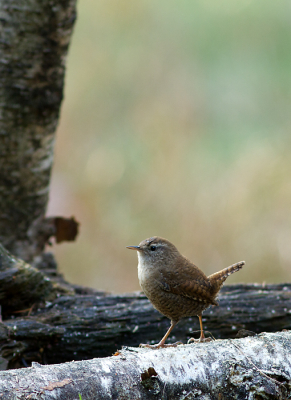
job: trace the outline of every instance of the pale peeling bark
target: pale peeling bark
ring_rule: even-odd
[[[0,0],[0,23],[1,29],[0,52],[0,242],[15,255],[29,262],[43,250],[47,234],[43,232],[46,228],[43,220],[48,199],[50,174],[53,161],[53,151],[56,129],[62,98],[66,56],[75,18],[75,0]]]
[[[291,394],[291,332],[265,334],[250,338],[226,340],[218,340],[214,342],[177,346],[179,347],[155,350],[136,348],[124,348],[118,355],[106,358],[47,366],[41,366],[36,363],[31,368],[9,371],[0,373],[0,392],[5,400],[27,399],[58,400],[79,399],[79,393],[84,399],[178,399],[182,400],[199,399],[207,400],[218,399],[288,399]]]

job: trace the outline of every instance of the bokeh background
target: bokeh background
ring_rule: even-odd
[[[268,0],[175,0],[79,0],[78,17],[68,57],[65,92],[57,138],[48,215],[74,216],[82,224],[77,242],[52,246],[61,270],[69,281],[117,293],[139,290],[136,267],[137,255],[125,248],[153,235],[165,237],[177,245],[179,250],[209,274],[240,260],[246,260],[246,266],[241,272],[230,277],[228,282],[271,282],[290,281],[291,275],[291,135],[291,2]]]

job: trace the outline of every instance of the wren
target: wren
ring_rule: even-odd
[[[207,277],[201,270],[185,257],[181,255],[175,246],[167,240],[160,237],[153,237],[144,240],[137,246],[127,246],[128,249],[138,250],[138,277],[140,285],[145,294],[158,311],[170,319],[171,323],[170,327],[160,342],[155,345],[141,344],[142,347],[158,348],[178,345],[176,344],[164,344],[167,338],[177,323],[184,317],[189,317],[197,315],[199,319],[201,332],[199,342],[207,341],[204,335],[202,321],[202,312],[211,305],[218,305],[216,297],[224,282],[228,276],[242,268],[245,262],[241,261],[226,268]]]

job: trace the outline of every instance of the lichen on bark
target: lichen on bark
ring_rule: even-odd
[[[45,245],[44,236],[38,234],[43,230],[42,226],[49,194],[49,182],[52,165],[55,134],[63,92],[65,61],[76,14],[75,5],[76,0],[32,0],[28,2],[23,0],[1,0],[0,7],[1,39],[0,44],[0,210],[0,242],[15,255],[27,261],[32,261],[35,256],[41,253]]]

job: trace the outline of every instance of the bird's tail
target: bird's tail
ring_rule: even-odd
[[[236,263],[224,269],[209,276],[208,277],[209,280],[213,289],[213,294],[217,294],[227,277],[235,272],[239,271],[245,264],[245,263],[246,262],[242,261],[237,263]]]

